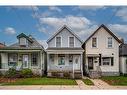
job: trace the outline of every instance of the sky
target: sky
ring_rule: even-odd
[[[91,33],[93,33],[101,24],[105,24],[115,35],[121,38],[124,38],[124,41],[127,42],[127,6],[0,6],[0,42],[5,42],[6,45],[10,45],[16,42],[17,42],[17,40],[16,36],[20,34],[20,33],[24,33],[27,35],[31,35],[40,43],[46,48],[47,48],[47,46],[46,42],[48,39],[50,37],[56,32],[64,25],[66,25],[81,38],[81,40],[85,41]]]

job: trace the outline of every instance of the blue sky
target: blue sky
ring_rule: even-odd
[[[1,5],[0,10],[0,42],[4,42],[8,45],[9,45],[16,42],[17,41],[16,36],[22,32],[28,35],[30,34],[37,39],[40,43],[46,47],[46,40],[55,32],[61,27],[65,24],[72,29],[72,31],[76,33],[83,41],[93,32],[97,29],[99,25],[104,24],[112,30],[114,34],[115,34],[119,37],[125,38],[124,39],[126,42],[127,40],[127,8],[126,6],[120,7],[122,6],[11,6],[13,7],[6,6],[2,7]]]

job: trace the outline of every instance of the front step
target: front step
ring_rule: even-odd
[[[101,74],[99,72],[95,71],[90,71],[89,73],[89,77],[92,78],[100,78],[101,76]]]
[[[74,72],[74,75],[75,79],[79,79],[82,78],[82,74],[81,71],[78,71]]]

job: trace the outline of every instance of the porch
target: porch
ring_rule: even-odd
[[[81,52],[73,52],[72,50],[68,51],[67,50],[63,52],[62,49],[60,52],[59,50],[55,51],[49,51],[48,49],[47,54],[47,68],[48,76],[53,76],[53,73],[57,73],[58,74],[62,77],[64,74],[65,73],[67,73],[71,76],[69,77],[76,78],[76,77],[79,78],[83,76],[82,63],[82,53],[84,52],[79,51]]]
[[[31,50],[15,50],[13,51],[9,50],[11,51],[7,50],[7,52],[5,49],[4,51],[0,51],[1,60],[0,65],[0,71],[4,72],[6,71],[10,68],[15,68],[16,70],[20,70],[26,68],[28,68],[32,70],[34,72],[32,73],[37,73],[41,75],[42,75],[42,71],[44,70],[44,56],[42,52],[43,51],[38,50],[34,51],[36,50],[32,51],[33,50],[29,51]]]

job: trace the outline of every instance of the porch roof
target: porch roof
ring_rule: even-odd
[[[47,48],[46,50],[48,54],[80,54],[84,52],[85,51],[81,48],[73,48],[63,47],[61,48]]]
[[[14,48],[10,47],[3,47],[5,48],[0,48],[0,52],[28,52],[41,51],[42,49],[43,48],[33,47],[35,48],[25,47],[12,47]]]

